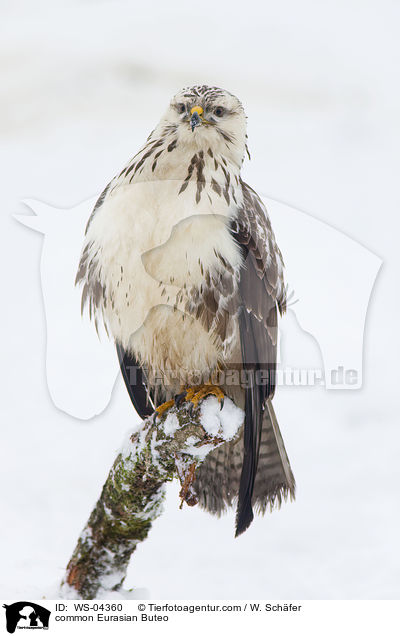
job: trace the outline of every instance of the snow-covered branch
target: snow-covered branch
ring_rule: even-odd
[[[223,409],[214,396],[208,396],[194,410],[188,402],[174,406],[155,420],[152,416],[144,421],[138,431],[129,434],[111,469],[100,496],[80,537],[68,566],[61,590],[64,598],[76,598],[93,599],[101,592],[117,590],[122,586],[130,558],[137,545],[147,537],[153,520],[161,514],[166,482],[178,476],[182,486],[180,497],[190,505],[195,505],[197,501],[192,485],[196,469],[211,450],[235,437],[243,421],[244,413],[226,397]]]

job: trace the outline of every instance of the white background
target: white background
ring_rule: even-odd
[[[46,328],[39,273],[42,236],[18,225],[10,214],[25,211],[18,201],[29,196],[59,207],[69,207],[99,192],[143,142],[178,88],[198,82],[223,86],[241,98],[248,116],[251,162],[246,162],[244,177],[257,190],[306,211],[342,231],[384,259],[368,312],[364,354],[364,387],[358,391],[326,391],[322,388],[282,388],[274,401],[298,486],[297,502],[256,521],[243,537],[233,540],[233,512],[219,520],[196,509],[178,510],[177,485],[170,486],[165,512],[132,560],[125,587],[140,587],[144,596],[167,599],[258,598],[348,599],[397,598],[399,575],[398,522],[399,442],[397,386],[398,368],[398,148],[399,144],[398,29],[400,6],[389,0],[371,2],[358,0],[265,2],[263,9],[256,2],[118,2],[82,0],[33,2],[3,2],[0,41],[1,230],[2,286],[2,416],[0,476],[2,529],[0,597],[5,598],[55,598],[58,583],[127,428],[137,421],[122,383],[116,385],[109,408],[95,420],[80,423],[53,407],[45,381]],[[340,320],[346,320],[346,306],[339,307]]]

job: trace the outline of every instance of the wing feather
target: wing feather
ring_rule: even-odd
[[[126,352],[120,344],[116,345],[121,372],[123,378],[130,398],[134,407],[141,418],[144,419],[150,416],[154,411],[154,396],[150,390],[145,371],[132,354]]]
[[[232,225],[232,234],[242,250],[244,262],[240,273],[239,290],[239,328],[243,367],[247,372],[247,383],[245,394],[244,454],[240,480],[236,521],[236,536],[245,531],[253,520],[252,500],[259,458],[264,409],[267,402],[273,396],[275,389],[276,374],[278,311],[285,307],[285,289],[283,275],[283,259],[275,240],[268,215],[262,202],[256,193],[242,181],[243,206]]]

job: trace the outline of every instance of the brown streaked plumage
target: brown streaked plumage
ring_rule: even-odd
[[[285,311],[286,293],[283,276],[283,262],[265,207],[256,193],[241,180],[240,171],[247,148],[246,120],[242,105],[233,95],[217,87],[195,86],[177,93],[166,113],[143,147],[102,193],[88,222],[77,281],[83,285],[82,308],[87,302],[96,322],[101,317],[116,342],[123,376],[133,404],[143,418],[162,402],[171,398],[197,373],[206,381],[221,373],[222,390],[245,410],[245,424],[238,438],[212,452],[200,467],[194,485],[201,506],[217,515],[237,500],[236,535],[242,532],[251,524],[253,506],[262,512],[294,494],[295,484],[271,402],[275,389],[278,316]],[[129,367],[136,369],[136,381],[130,384]],[[232,383],[228,379],[237,373],[239,380]],[[161,385],[155,382],[154,377],[162,377]]]

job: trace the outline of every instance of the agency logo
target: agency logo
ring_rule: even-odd
[[[3,606],[6,611],[6,627],[8,632],[12,634],[17,629],[48,629],[49,621],[51,612],[47,609],[35,603],[26,601],[21,601],[9,605],[5,604]]]

